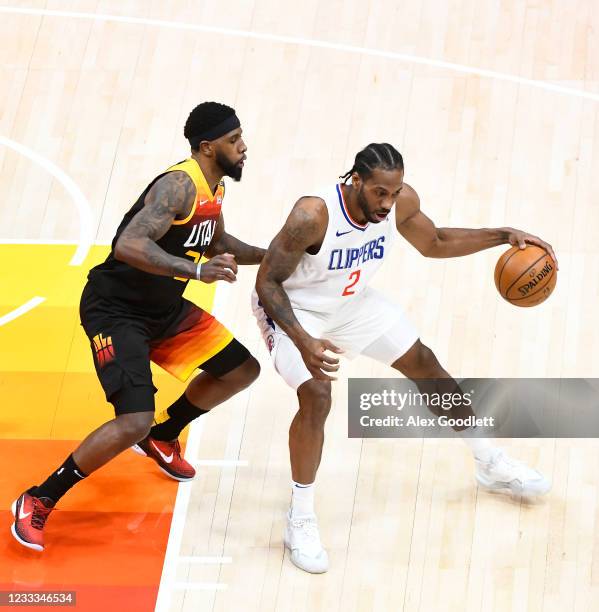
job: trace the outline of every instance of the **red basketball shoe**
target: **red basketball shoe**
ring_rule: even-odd
[[[178,440],[170,441],[160,441],[148,436],[131,448],[136,452],[153,459],[157,463],[159,468],[170,477],[181,482],[192,480],[195,476],[196,472],[193,466],[182,457],[181,452],[181,448]]]
[[[47,518],[54,508],[54,502],[48,498],[39,498],[35,497],[26,490],[12,505],[12,510],[14,517],[14,522],[11,527],[11,531],[16,540],[24,546],[39,551],[44,551],[43,531]]]

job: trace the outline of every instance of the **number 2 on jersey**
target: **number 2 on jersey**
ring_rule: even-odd
[[[351,289],[357,284],[360,278],[361,270],[359,269],[353,272],[349,275],[349,279],[354,279],[349,285],[345,287],[341,296],[345,296],[355,294],[355,291]]]

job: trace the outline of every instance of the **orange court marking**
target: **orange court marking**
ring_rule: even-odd
[[[0,398],[3,408],[0,418],[0,463],[11,468],[0,482],[0,577],[0,590],[76,590],[77,610],[143,611],[154,610],[176,498],[177,483],[164,476],[153,462],[128,450],[86,479],[60,500],[45,529],[45,550],[41,553],[21,547],[8,532],[12,522],[11,503],[28,487],[42,482],[77,446],[88,433],[114,416],[111,405],[107,404],[95,374],[90,343],[79,324],[79,300],[89,268],[105,258],[109,247],[94,246],[82,267],[67,266],[74,245],[0,244],[0,273],[4,284],[0,297],[0,315],[17,307],[34,288],[47,301],[0,328]],[[160,389],[155,398],[159,413],[181,394],[185,386],[156,366],[152,366],[155,384]],[[211,307],[215,289],[195,282],[185,296],[207,309]],[[24,280],[18,271],[28,267],[40,271],[35,279]],[[94,342],[101,352],[109,350],[110,338],[104,337]],[[18,270],[10,262],[22,262]]]

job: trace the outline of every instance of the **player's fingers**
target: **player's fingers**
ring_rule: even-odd
[[[559,269],[557,258],[553,249],[548,243],[543,242],[540,246],[545,249],[550,256],[552,258],[556,265],[556,269]]]
[[[324,345],[325,349],[340,354],[344,352],[343,349],[342,349],[338,347],[328,340],[324,339],[322,339],[322,344]]]
[[[235,270],[234,270],[228,266],[223,266],[221,269],[221,273],[228,277],[233,279],[234,280],[236,279],[236,275]]]
[[[541,239],[535,236],[527,235],[525,239],[526,242],[532,244],[539,246],[543,249],[548,250],[549,245]]]
[[[325,353],[320,354],[320,359],[324,362],[330,364],[337,364],[339,363],[339,359]]]
[[[222,280],[226,280],[228,282],[232,283],[236,281],[236,277],[231,270],[225,268],[219,272],[219,276]]]
[[[235,273],[239,272],[238,271],[238,265],[236,261],[235,260],[234,256],[230,255],[225,261],[225,267],[230,268]]]
[[[329,372],[334,372],[338,371],[340,366],[338,364],[336,365],[332,365],[325,363],[321,363],[319,366],[320,369]]]
[[[325,374],[316,366],[310,363],[306,362],[306,366],[308,370],[313,377],[318,380],[325,380],[329,377]]]
[[[316,377],[322,380],[327,380],[332,379],[322,371],[324,370],[331,372],[335,372],[339,368],[336,368],[327,364],[324,364],[318,356],[313,355],[306,363],[308,370]]]
[[[238,270],[237,263],[233,254],[225,253],[220,257],[222,258],[222,262],[224,266],[230,268],[231,268],[236,274]]]
[[[218,255],[212,259],[212,262],[220,268],[223,268],[231,270],[237,275],[237,263],[232,255],[228,255]]]
[[[320,370],[315,371],[317,372],[313,372],[313,375],[315,379],[325,381],[336,381],[337,379],[336,377],[330,376],[326,374],[322,371]]]
[[[541,239],[533,236],[527,237],[527,241],[540,247],[544,249],[551,257],[554,261],[558,270],[559,268],[558,261],[552,246]]]

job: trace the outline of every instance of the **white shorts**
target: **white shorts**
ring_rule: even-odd
[[[411,348],[420,336],[401,308],[375,289],[369,287],[349,301],[342,303],[335,313],[323,313],[298,309],[294,308],[293,312],[301,325],[307,333],[316,338],[326,338],[344,351],[344,356],[351,359],[357,355],[362,354],[387,365],[391,365]],[[252,309],[276,370],[290,387],[296,389],[312,377],[294,343],[265,312],[254,290],[252,297]]]

